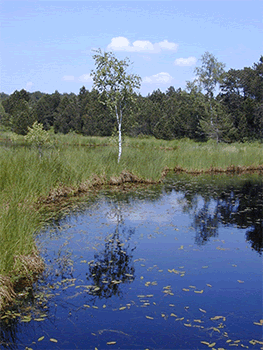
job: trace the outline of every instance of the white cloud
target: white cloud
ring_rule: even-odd
[[[88,83],[93,82],[92,77],[91,78],[90,74],[84,74],[80,76],[78,80],[82,82],[84,82]]]
[[[31,87],[34,85],[33,82],[27,82],[26,84],[26,88],[24,89],[28,90],[32,88]]]
[[[116,37],[111,39],[111,42],[107,47],[108,50],[118,51],[137,52],[159,53],[162,50],[171,50],[176,51],[178,47],[178,44],[170,42],[166,40],[154,44],[147,40],[140,40],[134,41],[131,45],[130,41],[126,38],[121,36],[120,37]]]
[[[142,83],[149,83],[151,84],[158,83],[162,84],[171,83],[172,79],[173,80],[172,76],[168,73],[164,72],[162,72],[148,77],[144,77],[142,81]]]
[[[178,47],[178,44],[170,42],[169,42],[166,40],[163,41],[156,44],[156,45],[160,46],[160,48],[169,50],[173,50],[176,51]]]
[[[64,75],[62,79],[65,81],[74,81],[75,80],[74,76],[70,75],[66,75],[65,77]]]
[[[195,57],[191,56],[192,57],[184,58],[179,58],[174,61],[174,64],[178,66],[191,66],[196,64],[197,59]]]

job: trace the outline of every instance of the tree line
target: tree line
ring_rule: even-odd
[[[193,82],[188,82],[185,90],[176,89],[171,85],[164,93],[158,89],[145,96],[131,91],[133,104],[123,111],[123,117],[122,130],[124,134],[132,136],[153,136],[160,139],[188,138],[199,141],[214,139],[218,142],[242,142],[263,139],[263,56],[251,67],[246,67],[239,70],[231,69],[224,72],[224,65],[216,60],[213,55],[206,53],[202,56],[202,66],[195,69],[196,78]],[[49,95],[38,91],[31,93],[24,90],[16,91],[10,95],[0,92],[0,122],[3,127],[16,133],[26,135],[29,127],[36,121],[42,124],[45,130],[53,129],[55,133],[61,133],[66,134],[73,131],[82,135],[95,136],[110,136],[118,133],[115,116],[111,107],[106,103],[102,103],[104,91],[100,91],[94,87],[90,92],[83,85],[78,94],[62,94],[57,91]]]

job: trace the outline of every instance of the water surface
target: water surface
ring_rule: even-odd
[[[110,192],[105,191],[92,200],[88,200],[76,208],[67,216],[57,220],[38,236],[38,243],[47,266],[47,270],[25,302],[2,317],[1,324],[0,343],[3,349],[220,349],[240,348],[259,349],[263,347],[262,334],[263,325],[262,306],[262,207],[262,177],[258,176],[171,176],[164,185],[154,186],[144,190]]]

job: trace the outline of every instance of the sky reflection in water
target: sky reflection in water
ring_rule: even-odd
[[[83,205],[70,215],[37,237],[48,268],[30,300],[18,310],[25,315],[8,321],[2,320],[0,344],[3,348],[16,349],[80,349],[177,349],[241,348],[258,349],[263,348],[262,333],[262,200],[262,178],[239,177],[227,178],[205,177],[197,179],[182,177],[169,178],[165,185],[124,195],[105,193],[87,206]]]

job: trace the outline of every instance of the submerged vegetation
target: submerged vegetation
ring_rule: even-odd
[[[90,192],[103,185],[119,185],[125,183],[159,183],[169,170],[197,173],[204,171],[241,172],[251,170],[263,171],[263,144],[258,142],[246,143],[218,144],[212,140],[206,143],[198,143],[188,139],[166,141],[153,138],[137,138],[125,137],[123,144],[123,153],[121,161],[117,164],[118,149],[116,145],[117,139],[110,137],[87,137],[75,134],[61,135],[49,133],[50,142],[46,147],[43,143],[40,154],[38,147],[28,143],[24,137],[16,135],[10,132],[6,132],[1,134],[0,163],[0,185],[1,189],[0,198],[1,205],[0,220],[0,305],[11,300],[15,293],[15,288],[21,288],[25,282],[24,276],[29,276],[32,281],[37,273],[43,271],[43,262],[38,257],[34,239],[34,235],[44,225],[45,221],[61,208],[62,204],[81,193]]]

